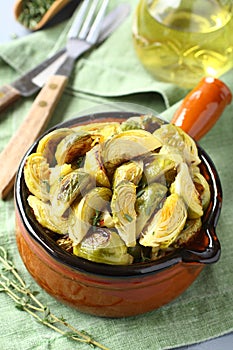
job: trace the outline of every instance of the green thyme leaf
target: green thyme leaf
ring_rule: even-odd
[[[133,220],[133,219],[129,214],[125,213],[124,216],[127,221],[132,222]]]

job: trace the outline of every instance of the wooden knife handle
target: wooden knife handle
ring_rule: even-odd
[[[44,129],[50,118],[63,92],[67,82],[67,77],[56,75],[50,78],[37,96],[28,114],[17,131],[10,140],[6,147],[0,155],[0,162],[1,166],[0,177],[0,198],[4,199],[13,187],[16,173],[21,160],[28,149]]]
[[[9,105],[18,99],[19,99],[20,95],[20,92],[16,89],[13,87],[9,85],[5,85],[0,88],[0,112]]]

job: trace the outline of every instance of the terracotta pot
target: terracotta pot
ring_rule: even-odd
[[[210,203],[202,219],[203,224],[200,233],[187,247],[178,249],[171,254],[154,262],[137,263],[127,266],[120,266],[100,264],[77,257],[70,254],[58,246],[52,238],[36,221],[27,202],[28,191],[24,182],[23,169],[25,161],[28,155],[35,151],[39,140],[37,140],[24,156],[17,174],[15,186],[16,236],[19,252],[27,269],[41,287],[57,299],[81,311],[99,316],[112,317],[121,317],[141,314],[159,307],[170,302],[178,296],[191,285],[206,264],[211,264],[219,260],[220,254],[220,244],[216,234],[216,228],[222,204],[222,193],[220,180],[215,167],[210,158],[202,148],[197,145],[201,161],[200,170],[209,183],[211,194]],[[226,106],[231,100],[231,93],[227,86],[217,79],[205,78],[200,83],[184,100],[172,119],[172,123],[178,125],[195,139],[199,139],[213,126]],[[77,118],[61,124],[48,131],[62,127],[70,127],[84,123],[116,120],[121,121],[136,113],[122,112],[97,113]]]
[[[27,203],[28,192],[24,181],[23,168],[26,157],[35,150],[38,140],[29,150],[25,156],[18,171],[15,187],[16,229],[16,235],[19,252],[27,269],[41,287],[57,299],[74,307],[81,311],[96,315],[108,317],[119,317],[135,315],[149,311],[168,303],[185,291],[196,278],[206,264],[215,263],[220,257],[220,245],[215,231],[222,203],[222,194],[220,181],[213,163],[207,154],[198,146],[199,154],[201,161],[201,171],[209,183],[211,192],[211,200],[203,218],[203,226],[196,240],[186,248],[179,249],[169,256],[155,262],[141,263],[125,266],[114,266],[95,263],[72,255],[61,249],[36,221]],[[71,127],[75,125],[96,121],[116,120],[121,121],[133,114],[131,113],[113,112],[115,113],[104,113],[73,119],[56,127]]]

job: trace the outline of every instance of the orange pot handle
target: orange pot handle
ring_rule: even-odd
[[[190,91],[184,99],[181,105],[176,111],[171,121],[174,124],[180,127],[197,141],[207,133],[213,126],[219,118],[227,105],[231,103],[232,98],[232,94],[229,88],[219,79],[210,77],[204,77],[192,91]]]

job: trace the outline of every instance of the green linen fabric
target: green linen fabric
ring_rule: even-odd
[[[225,334],[233,330],[233,258],[232,229],[233,223],[232,210],[233,132],[233,106],[231,103],[211,131],[200,141],[200,145],[207,151],[217,167],[223,188],[223,206],[217,230],[222,248],[222,253],[219,262],[205,268],[190,288],[174,301],[161,308],[139,316],[119,319],[101,318],[81,313],[56,301],[38,286],[25,269],[17,250],[14,233],[15,227],[13,197],[12,193],[5,201],[0,201],[0,245],[6,248],[24,279],[34,290],[38,290],[40,300],[45,304],[59,317],[63,317],[80,330],[85,330],[101,343],[113,350],[151,349],[155,350],[168,349],[202,341]],[[130,0],[132,13],[117,31],[103,44],[92,52],[86,54],[77,62],[68,85],[56,109],[48,127],[103,105],[114,104],[117,108],[124,103],[131,108],[151,109],[170,120],[180,101],[186,95],[187,90],[165,83],[157,81],[148,74],[141,65],[134,52],[131,34],[132,16],[138,1]],[[40,324],[27,314],[16,309],[12,300],[4,293],[0,293],[0,348],[4,350],[88,349],[87,345],[73,342]],[[25,37],[0,46],[0,81],[1,85],[12,81],[29,68],[33,66],[65,44],[66,35],[72,19],[55,27],[37,32]],[[35,96],[17,102],[0,115],[0,151],[3,149],[26,115]],[[233,75],[231,70],[221,78],[233,91]],[[111,0],[111,7],[119,2]]]

